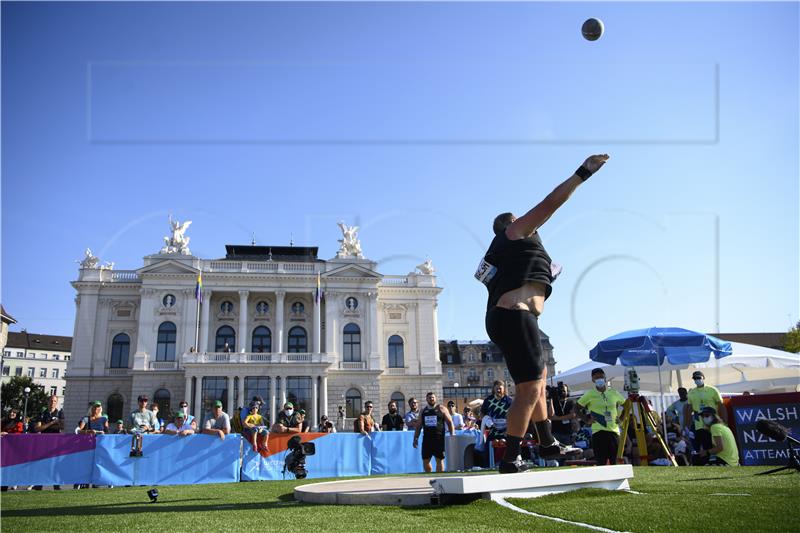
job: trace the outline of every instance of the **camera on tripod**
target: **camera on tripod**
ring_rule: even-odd
[[[306,478],[308,473],[306,469],[306,456],[315,454],[315,444],[312,442],[301,442],[301,437],[296,435],[289,440],[287,444],[289,452],[286,456],[284,466],[284,474],[287,470],[291,473],[298,479],[302,479]]]
[[[624,390],[630,394],[638,394],[640,390],[639,378],[635,368],[631,368],[627,369],[624,375]]]

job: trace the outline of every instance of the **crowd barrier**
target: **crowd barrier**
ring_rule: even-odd
[[[269,435],[270,456],[262,457],[238,434],[230,434],[223,440],[215,436],[197,435],[182,437],[167,435],[144,435],[143,457],[129,458],[131,439],[130,435],[12,434],[0,438],[0,485],[18,485],[90,484],[103,485],[158,485],[220,483],[241,481],[294,479],[293,475],[283,470],[290,435]],[[420,449],[413,448],[413,432],[377,432],[368,437],[353,433],[306,433],[301,440],[315,443],[316,454],[305,459],[309,478],[358,476],[422,472]]]

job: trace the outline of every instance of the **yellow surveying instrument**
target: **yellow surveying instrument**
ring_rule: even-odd
[[[658,430],[653,413],[646,398],[635,392],[631,391],[623,405],[623,412],[621,416],[621,433],[617,453],[617,463],[621,465],[626,440],[628,435],[628,431],[631,421],[633,421],[640,458],[643,465],[648,465],[649,456],[646,439],[646,427],[650,428],[673,466],[678,466],[674,456],[669,449]]]

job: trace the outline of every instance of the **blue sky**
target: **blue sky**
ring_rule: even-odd
[[[2,302],[24,328],[35,332],[71,335],[74,317],[72,281],[86,246],[118,269],[134,269],[161,246],[169,214],[194,221],[188,232],[195,255],[221,258],[228,243],[289,244],[319,246],[322,259],[336,254],[339,220],[359,225],[362,248],[384,274],[405,274],[430,256],[440,284],[439,328],[442,339],[484,339],[485,290],[471,276],[491,237],[491,219],[501,211],[525,212],[593,153],[608,152],[613,158],[540,231],[551,256],[565,267],[539,324],[551,337],[561,371],[585,361],[594,342],[621,331],[653,325],[716,330],[716,224],[719,228],[719,325],[722,331],[784,331],[799,318],[798,3],[352,3],[86,3],[2,3]],[[603,19],[607,32],[598,42],[582,40],[579,25],[591,15]]]

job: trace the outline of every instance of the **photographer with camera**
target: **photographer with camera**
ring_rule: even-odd
[[[143,434],[153,432],[157,422],[155,414],[147,408],[149,400],[146,395],[140,395],[138,398],[139,409],[131,413],[130,418],[133,436],[130,454],[131,457],[142,457],[142,448]]]
[[[575,406],[575,402],[569,398],[569,390],[567,385],[559,381],[556,387],[548,387],[546,391],[548,400],[551,404],[552,408],[548,410],[552,426],[552,434],[558,441],[567,444],[573,444],[573,424],[576,419]]]
[[[318,432],[323,433],[336,433],[337,431],[333,423],[329,420],[327,415],[322,415],[319,424],[318,428]]]

